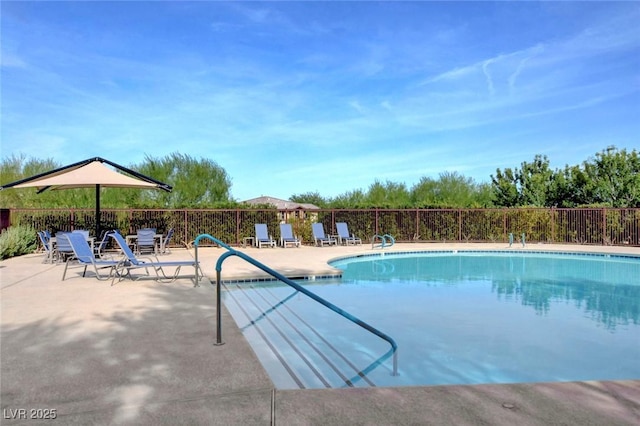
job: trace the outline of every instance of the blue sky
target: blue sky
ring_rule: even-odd
[[[97,155],[127,165],[176,152],[216,161],[231,177],[233,198],[240,200],[266,195],[282,198],[315,190],[328,198],[356,189],[367,189],[375,180],[405,183],[409,188],[423,177],[437,178],[442,171],[457,172],[480,182],[488,181],[497,168],[516,167],[538,154],[548,155],[553,168],[579,164],[611,144],[629,150],[640,148],[640,2],[334,2],[2,2],[1,67],[2,75],[1,156],[21,155],[67,164]]]

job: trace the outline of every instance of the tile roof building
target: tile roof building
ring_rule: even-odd
[[[306,217],[313,217],[315,216],[312,211],[321,209],[319,207],[313,204],[303,203],[298,203],[267,196],[259,197],[243,201],[242,203],[259,206],[270,205],[274,206],[279,212],[279,217],[281,221],[285,222],[292,218],[303,219]]]
[[[265,205],[269,204],[275,206],[279,210],[319,210],[320,208],[316,205],[304,203],[298,203],[290,201],[267,196],[259,197],[243,201],[243,203],[254,205]]]

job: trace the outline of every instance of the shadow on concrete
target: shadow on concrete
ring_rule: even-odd
[[[55,409],[57,421],[67,424],[108,424],[181,423],[204,424],[221,423],[268,424],[271,417],[272,384],[240,333],[232,327],[225,329],[228,343],[223,346],[214,346],[215,332],[215,294],[208,283],[194,289],[189,281],[164,284],[153,282],[125,282],[110,288],[104,283],[89,279],[74,279],[54,284],[66,287],[65,292],[76,291],[77,297],[56,297],[50,294],[48,304],[56,304],[44,318],[29,322],[27,314],[7,319],[3,313],[2,336],[2,394],[3,424],[13,424],[7,416],[23,413],[9,410],[25,409],[29,421],[30,409]],[[37,310],[47,304],[39,298],[24,308]],[[87,308],[86,299],[94,292],[93,308]],[[102,302],[98,298],[106,292],[113,293]],[[232,319],[227,317],[225,322],[232,325]],[[3,298],[12,296],[3,292]]]

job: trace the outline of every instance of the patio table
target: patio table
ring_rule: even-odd
[[[157,240],[159,244],[158,245],[160,249],[160,253],[164,253],[165,252],[164,241],[164,235],[162,234],[155,234],[154,237],[154,241]],[[130,234],[125,237],[126,245],[130,246],[134,245],[136,242],[138,237],[137,234]]]
[[[53,261],[57,256],[57,240],[55,236],[50,237],[51,250],[47,253],[47,262],[52,263],[53,263]],[[85,240],[90,244],[92,252],[94,252],[95,237],[90,237]]]

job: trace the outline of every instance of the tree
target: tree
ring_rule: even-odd
[[[333,198],[330,202],[330,207],[335,208],[363,208],[367,207],[366,202],[366,196],[361,189],[355,189],[357,190],[348,191],[344,193]]]
[[[558,171],[554,174],[547,200],[547,205],[553,207],[570,208],[590,204],[590,199],[586,191],[586,186],[587,178],[581,167],[576,165],[572,166],[566,165],[563,171]]]
[[[411,201],[413,206],[421,208],[430,207],[439,207],[438,194],[438,182],[430,177],[422,177],[418,183],[411,188]]]
[[[157,191],[145,191],[141,201],[144,206],[168,208],[195,208],[216,207],[230,204],[232,202],[230,194],[231,181],[225,170],[212,160],[204,158],[197,160],[188,155],[173,153],[159,160],[146,155],[144,163],[131,168],[173,186],[173,191],[169,193]]]
[[[7,208],[20,208],[67,207],[71,208],[84,207],[85,200],[95,198],[88,189],[80,189],[65,191],[46,191],[40,194],[33,188],[16,188],[0,191],[0,206]],[[51,159],[40,160],[22,155],[18,156],[15,155],[2,160],[0,164],[0,178],[1,184],[6,184],[46,172],[62,166]]]
[[[476,184],[472,178],[468,178],[456,172],[444,172],[440,174],[438,181],[424,176],[411,190],[411,196],[412,204],[417,207],[465,208],[472,207],[487,207],[492,205],[492,198],[491,187],[487,184]]]
[[[554,177],[554,173],[549,167],[549,161],[546,156],[536,155],[532,163],[522,162],[520,171],[516,173],[517,180],[520,188],[519,204],[526,206],[544,207],[548,205],[547,200],[549,197],[552,184]]]
[[[620,151],[612,145],[606,149],[596,154],[592,162],[585,162],[584,167],[587,178],[586,187],[592,203],[605,204],[614,207],[640,207],[640,157],[636,149],[629,153],[624,149]]]
[[[467,178],[456,172],[442,172],[440,176],[438,184],[438,195],[442,205],[454,207],[469,207],[473,204],[475,195],[475,184],[472,178]]]
[[[404,183],[397,183],[387,180],[384,184],[377,180],[372,184],[371,184],[366,195],[366,202],[368,207],[387,208],[404,208],[410,206],[410,195]]]
[[[296,194],[292,195],[289,199],[294,202],[299,203],[308,204],[312,204],[317,206],[323,208],[327,207],[328,203],[317,191],[315,192],[309,192],[301,194],[296,195]]]
[[[497,206],[508,207],[514,207],[520,205],[520,194],[518,186],[517,171],[515,172],[510,168],[505,169],[503,173],[499,167],[496,171],[496,175],[491,175],[494,198],[494,202]]]

